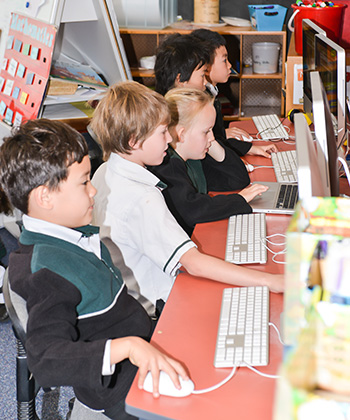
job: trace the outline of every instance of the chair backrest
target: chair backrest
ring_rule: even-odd
[[[12,323],[14,329],[18,337],[21,341],[24,345],[26,338],[27,324],[28,316],[26,304],[25,300],[11,289],[8,273],[8,269],[6,269],[3,281],[3,290],[5,305],[10,319]]]

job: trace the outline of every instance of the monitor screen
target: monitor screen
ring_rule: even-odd
[[[322,179],[323,184],[327,190],[327,194],[333,196],[339,196],[339,180],[338,155],[335,135],[333,125],[331,112],[327,95],[322,81],[319,72],[315,71],[310,73],[314,125],[318,163]]]
[[[328,38],[323,35],[316,35],[315,42],[315,68],[319,73],[326,91],[331,113],[335,118],[332,123],[336,122],[337,126],[337,145],[338,149],[342,145],[346,138],[346,120],[345,115],[346,93],[346,59],[345,50]]]
[[[311,132],[305,117],[302,113],[297,113],[294,117],[295,138],[296,142],[297,162],[298,189],[299,199],[303,199],[314,196],[324,197],[330,195],[322,180],[321,172],[320,170],[315,147]]]
[[[302,19],[302,33],[303,55],[303,104],[304,111],[312,121],[312,100],[311,93],[310,72],[315,70],[315,40],[316,34],[321,34],[326,35],[326,32],[312,21],[309,19]]]

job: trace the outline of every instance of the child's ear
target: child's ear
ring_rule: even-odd
[[[131,137],[129,141],[129,145],[132,149],[136,150],[140,148],[141,146],[141,144],[139,140],[138,142],[134,136],[132,137]]]
[[[181,82],[180,79],[181,75],[182,74],[178,73],[175,80],[174,85],[175,87],[179,87],[183,86],[184,82]]]
[[[31,196],[35,203],[35,205],[43,209],[51,209],[52,207],[52,198],[50,189],[46,186],[45,185],[41,185],[32,190],[31,195]]]
[[[177,141],[183,143],[185,140],[185,128],[181,126],[178,126],[176,130],[177,134]]]

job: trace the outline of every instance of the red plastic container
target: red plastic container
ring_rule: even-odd
[[[309,19],[326,31],[328,37],[338,43],[341,35],[343,15],[346,5],[338,3],[335,3],[333,7],[313,7],[297,6],[295,3],[290,6],[295,10],[288,23],[288,28],[295,33],[295,49],[298,54],[302,55],[302,19]],[[291,25],[294,19],[294,29]]]

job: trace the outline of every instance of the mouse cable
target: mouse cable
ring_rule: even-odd
[[[258,165],[253,167],[256,169],[265,168],[272,168],[273,170],[274,166],[266,166]]]
[[[237,369],[237,366],[234,366],[231,371],[229,375],[223,380],[217,384],[211,387],[205,389],[199,390],[194,390],[193,389],[192,394],[201,394],[210,392],[215,390],[222,386],[230,380],[234,375]]]

